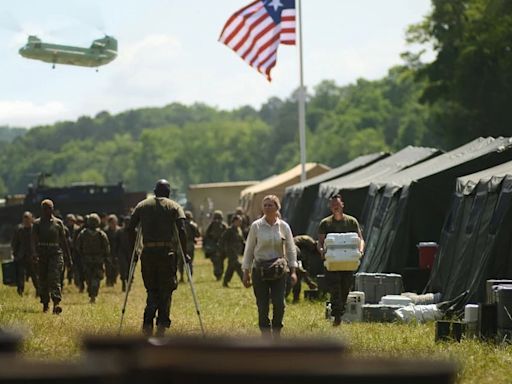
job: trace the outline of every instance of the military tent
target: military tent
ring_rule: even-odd
[[[366,239],[366,251],[359,271],[370,272],[400,272],[406,267],[418,267],[418,258],[417,243],[424,241],[433,241],[438,242],[444,218],[449,207],[451,195],[458,177],[500,164],[512,159],[512,140],[508,138],[490,138],[477,139],[442,155],[398,173],[386,179],[373,183],[369,191],[362,217],[362,221]]]
[[[188,206],[187,208],[191,210],[202,231],[209,224],[211,215],[214,210],[221,210],[225,215],[231,212],[234,212],[239,203],[241,191],[250,186],[255,185],[259,181],[239,181],[235,182],[224,182],[197,184],[189,185],[187,194]]]
[[[512,278],[512,161],[503,164],[457,179],[455,191],[442,229],[437,257],[431,275],[430,290],[438,291],[443,294],[443,299],[451,299],[468,289],[470,294],[466,301],[475,302],[485,301],[485,280],[490,279]]]
[[[253,221],[261,215],[261,203],[264,196],[272,194],[277,196],[281,199],[284,194],[285,188],[300,181],[301,172],[302,168],[300,164],[281,174],[270,177],[256,184],[241,191],[240,198],[242,207]],[[330,170],[330,168],[320,163],[306,163],[306,175],[308,179],[324,173]]]
[[[315,238],[320,220],[329,214],[328,198],[335,193],[341,192],[344,200],[346,213],[359,218],[366,198],[369,186],[373,181],[396,173],[406,168],[431,158],[440,154],[439,150],[431,148],[417,147],[408,146],[396,153],[358,171],[342,177],[320,184],[319,191],[315,201],[313,212],[310,218],[307,233]]]
[[[380,152],[367,155],[360,156],[345,164],[320,175],[299,183],[293,185],[286,188],[282,203],[282,215],[284,219],[291,227],[294,234],[303,234],[306,232],[310,213],[313,209],[315,200],[317,196],[320,183],[344,176],[370,165],[389,156],[390,153]]]

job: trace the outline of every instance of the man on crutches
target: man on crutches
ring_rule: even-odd
[[[171,325],[170,314],[172,294],[177,287],[177,261],[180,256],[185,258],[186,262],[190,263],[190,259],[185,253],[183,256],[179,254],[181,249],[186,250],[185,214],[181,206],[169,198],[171,189],[169,183],[165,180],[159,180],[156,184],[154,191],[155,195],[142,201],[135,207],[128,225],[128,230],[134,245],[137,225],[140,223],[143,242],[143,247],[141,257],[141,268],[143,280],[147,293],[147,299],[143,317],[142,330],[146,336],[152,336],[156,316],[156,336],[163,336],[166,330]]]

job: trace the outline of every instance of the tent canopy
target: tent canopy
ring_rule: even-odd
[[[408,146],[396,153],[360,170],[339,178],[320,184],[320,186],[307,232],[310,236],[316,236],[318,225],[321,219],[328,215],[329,211],[328,204],[328,198],[334,193],[341,192],[345,202],[345,208],[347,213],[359,218],[365,201],[369,185],[376,180],[387,177],[413,165],[431,158],[441,153],[438,149],[421,147]]]
[[[300,179],[301,172],[302,168],[300,164],[281,174],[270,177],[256,184],[241,191],[240,197],[242,206],[251,219],[253,220],[260,216],[261,208],[261,201],[265,195],[273,194],[278,196],[281,200],[286,187],[297,183]],[[318,163],[306,163],[306,175],[308,178],[323,174],[331,169],[325,165]]]

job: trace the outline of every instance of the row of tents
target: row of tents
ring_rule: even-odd
[[[282,197],[282,215],[292,228],[293,234],[308,234],[316,238],[319,221],[329,214],[328,201],[332,194],[341,193],[345,202],[345,211],[359,219],[366,242],[366,248],[359,272],[371,272],[400,273],[407,268],[418,267],[418,243],[428,241],[439,242],[439,249],[426,290],[442,293],[444,299],[452,299],[467,289],[470,293],[466,301],[482,301],[485,294],[485,280],[489,278],[512,278],[512,247],[510,235],[512,228],[512,138],[479,138],[446,153],[434,148],[407,147],[394,154],[378,153],[359,157],[339,167],[323,173],[302,183],[297,183],[286,188]]]

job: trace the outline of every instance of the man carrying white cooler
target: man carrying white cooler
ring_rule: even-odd
[[[360,256],[363,254],[365,244],[357,218],[343,213],[344,203],[341,194],[337,193],[330,197],[330,209],[333,214],[325,218],[320,223],[318,233],[318,245],[320,253],[326,267],[326,281],[330,296],[332,315],[334,317],[333,326],[340,326],[341,320],[349,292],[352,284],[354,271],[358,269]],[[347,236],[337,236],[333,234],[347,234]]]

